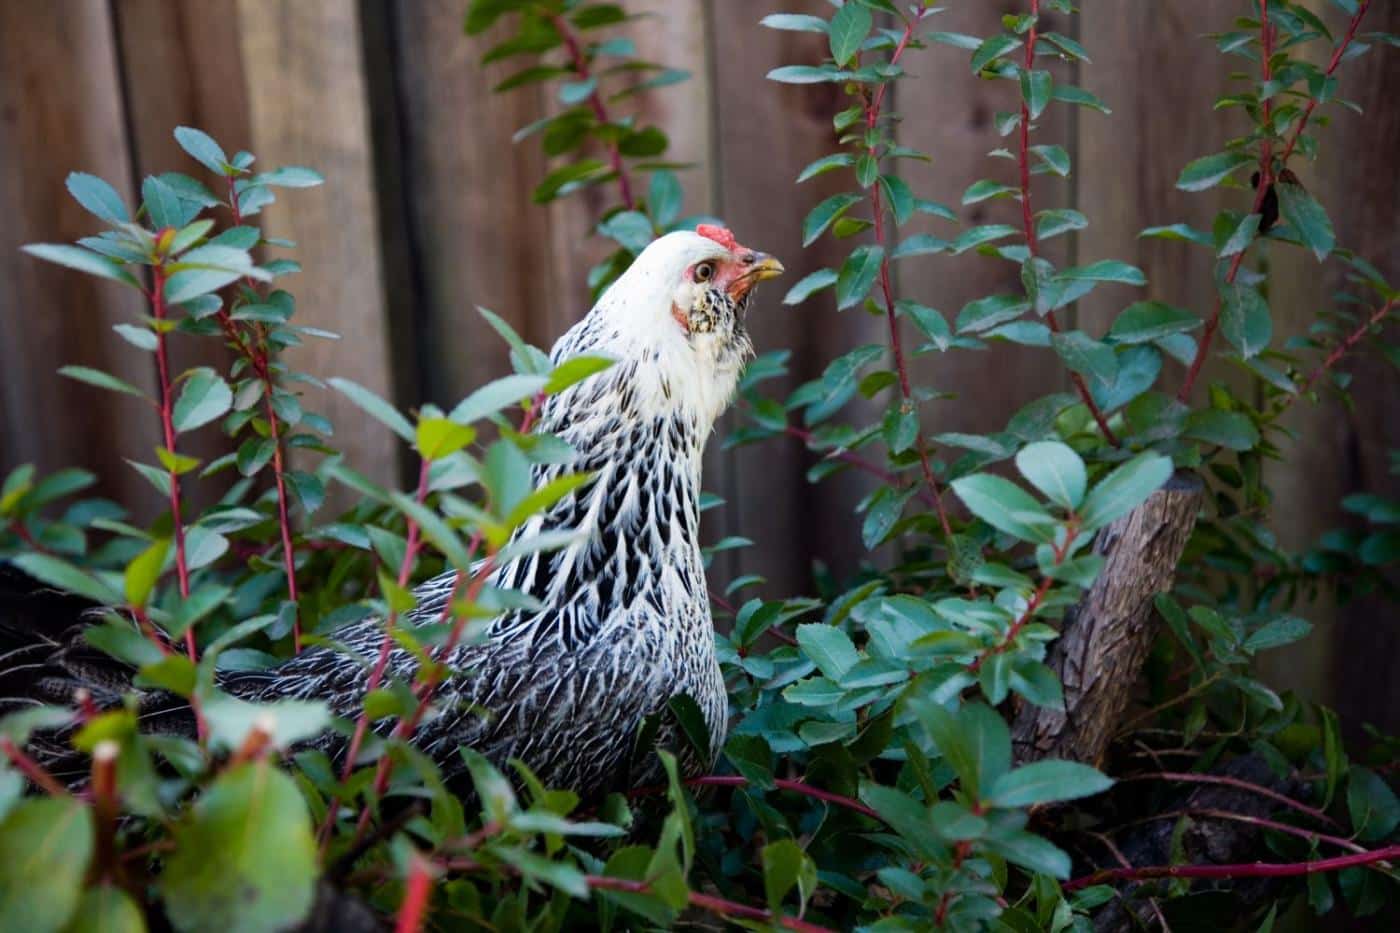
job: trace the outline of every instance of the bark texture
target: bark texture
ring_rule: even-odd
[[[1196,474],[1181,471],[1137,509],[1098,532],[1093,551],[1105,557],[1105,563],[1094,585],[1067,617],[1061,638],[1053,645],[1047,663],[1063,681],[1065,704],[1063,712],[1024,704],[1015,719],[1012,732],[1018,761],[1057,758],[1099,763],[1126,709],[1155,634],[1153,598],[1168,590],[1204,499],[1204,485]]]

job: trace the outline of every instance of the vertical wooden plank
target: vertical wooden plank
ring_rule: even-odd
[[[982,80],[971,72],[968,53],[937,44],[910,54],[905,68],[913,77],[897,87],[894,106],[908,119],[899,128],[900,142],[931,154],[931,163],[904,162],[900,166],[917,195],[945,203],[960,214],[961,228],[935,219],[919,220],[901,233],[931,232],[949,239],[960,229],[987,223],[1021,224],[1019,200],[1004,199],[960,207],[962,195],[971,183],[983,177],[1017,185],[1016,161],[990,158],[987,153],[1000,148],[1014,149],[1015,139],[998,135],[995,116],[1019,108],[1019,93],[1015,82]],[[1019,408],[1042,395],[1069,387],[1062,365],[1051,350],[997,342],[984,351],[961,350],[919,357],[911,367],[918,384],[958,396],[924,406],[926,430],[983,433],[999,431]],[[895,264],[900,294],[942,311],[951,325],[968,301],[993,294],[1023,293],[1018,265],[971,252],[955,257],[916,258]],[[1001,30],[1006,4],[963,4],[933,16],[927,29],[986,36]],[[1049,108],[1035,124],[1031,143],[1060,144],[1073,151],[1068,135],[1073,114],[1061,104]],[[1033,176],[1032,200],[1035,210],[1072,206],[1069,185],[1052,175]],[[1071,239],[1062,236],[1042,245],[1042,254],[1059,268],[1069,263]],[[1068,25],[1062,16],[1042,14],[1042,29],[1065,30]],[[1056,79],[1068,79],[1065,69],[1055,68]],[[961,451],[949,450],[943,459],[954,460]]]
[[[1079,303],[1079,327],[1101,337],[1123,306],[1147,297],[1185,307],[1204,317],[1214,309],[1213,259],[1208,251],[1182,242],[1137,237],[1145,227],[1181,222],[1209,231],[1214,214],[1227,202],[1248,210],[1248,194],[1221,189],[1203,193],[1178,192],[1173,185],[1182,167],[1194,158],[1222,150],[1226,141],[1244,130],[1245,119],[1238,110],[1214,111],[1211,103],[1231,86],[1227,76],[1242,60],[1221,56],[1204,33],[1228,27],[1237,10],[1225,5],[1207,12],[1191,0],[1123,4],[1090,0],[1083,5],[1081,40],[1094,61],[1082,69],[1085,86],[1099,94],[1114,112],[1108,116],[1087,112],[1079,120],[1076,165],[1080,208],[1091,223],[1078,237],[1082,261],[1110,258],[1134,263],[1148,278],[1147,290],[1102,286]],[[1174,390],[1184,372],[1180,365],[1167,360],[1164,384]]]
[[[827,15],[831,9],[819,0],[766,0],[737,7],[719,0],[711,4],[715,104],[718,116],[716,163],[719,173],[719,212],[744,241],[780,257],[788,273],[760,296],[749,316],[758,351],[791,348],[791,377],[767,384],[766,391],[782,400],[799,383],[818,376],[832,358],[862,343],[884,341],[881,321],[854,310],[837,316],[829,293],[795,310],[780,305],[781,294],[797,280],[823,266],[838,266],[854,243],[823,240],[804,250],[800,225],[807,211],[822,199],[850,186],[850,178],[832,172],[797,187],[794,180],[806,164],[839,148],[831,118],[847,105],[837,85],[785,85],[765,80],[766,72],[782,64],[819,64],[828,52],[824,36],[768,30],[755,24],[770,12],[800,12]],[[870,487],[866,478],[850,474],[810,488],[804,474],[813,459],[796,440],[775,439],[734,452],[729,496],[734,504],[734,532],[760,543],[740,556],[743,572],[760,573],[770,581],[764,592],[769,597],[811,591],[811,561],[820,555],[839,579],[849,579],[863,553],[853,506]]]
[[[454,0],[433,0],[386,8],[396,93],[401,191],[397,193],[407,225],[407,246],[420,298],[418,365],[424,373],[423,398],[447,407],[481,383],[510,371],[504,345],[475,310],[478,305],[494,310],[530,339],[548,345],[554,337],[544,327],[557,298],[548,274],[549,250],[545,211],[530,201],[530,190],[545,174],[536,138],[513,146],[512,132],[539,117],[535,95],[526,90],[497,95],[492,88],[512,67],[481,68],[481,53],[505,36],[500,28],[480,39],[468,39],[462,32],[463,4]]]
[[[112,324],[131,321],[143,308],[138,294],[123,287],[33,259],[18,250],[26,242],[66,242],[98,231],[102,224],[67,197],[63,181],[71,169],[101,174],[131,203],[131,170],[123,124],[114,32],[105,0],[73,0],[60,4],[0,4],[0,198],[6,222],[0,225],[0,314],[5,332],[0,347],[1,470],[32,461],[45,471],[71,465],[87,466],[101,477],[101,490],[141,513],[154,512],[160,497],[121,461],[123,457],[151,461],[159,430],[148,408],[136,399],[106,393],[61,377],[54,371],[63,364],[80,364],[104,369],[154,394],[153,368],[149,356],[126,345],[109,331]]]
[[[1389,452],[1400,448],[1400,418],[1390,401],[1400,396],[1400,378],[1367,342],[1341,366],[1355,375],[1350,390],[1357,403],[1351,410],[1330,397],[1317,404],[1295,404],[1287,424],[1296,433],[1283,462],[1268,465],[1278,495],[1274,521],[1286,546],[1302,549],[1331,528],[1365,526],[1338,506],[1343,496],[1362,491],[1400,498],[1400,484],[1390,470]],[[1331,127],[1312,127],[1319,135],[1319,158],[1315,164],[1296,157],[1291,164],[1301,181],[1328,209],[1340,243],[1373,261],[1392,282],[1400,277],[1400,232],[1394,220],[1400,213],[1400,185],[1393,168],[1393,153],[1400,148],[1400,114],[1389,91],[1400,79],[1400,58],[1377,45],[1363,58],[1343,65],[1338,93],[1362,106],[1363,116],[1332,104],[1317,111],[1333,120]],[[1394,606],[1375,596],[1341,608],[1329,597],[1306,612],[1319,629],[1307,642],[1276,653],[1268,659],[1269,670],[1311,698],[1335,704],[1351,739],[1366,742],[1360,726],[1369,722],[1387,732],[1400,728],[1400,684],[1393,678],[1375,676],[1379,666],[1400,656],[1400,636],[1393,625],[1376,624],[1394,615]],[[1308,329],[1322,309],[1336,306],[1333,296],[1349,289],[1343,264],[1333,260],[1322,266],[1304,249],[1270,246],[1270,297],[1276,323],[1275,346]],[[1363,29],[1394,32],[1400,29],[1400,6],[1374,3]],[[1330,4],[1311,4],[1338,32],[1344,20]],[[1325,48],[1310,50],[1315,61],[1326,60]]]
[[[285,194],[259,218],[266,234],[294,240],[304,271],[286,283],[296,295],[301,321],[340,333],[340,341],[311,340],[291,353],[290,365],[322,377],[341,375],[384,395],[390,393],[389,326],[385,311],[367,97],[357,6],[332,0],[238,0],[239,32],[247,80],[252,143],[260,165],[306,164],[325,174],[326,186]],[[326,413],[338,428],[334,441],[355,468],[380,481],[397,481],[395,438],[338,393],[308,391],[311,406]]]
[[[231,153],[249,147],[249,121],[235,0],[210,0],[197,6],[175,0],[125,0],[111,5],[117,37],[132,161],[133,187],[144,177],[174,170],[215,180],[177,145],[172,132],[177,126],[192,125],[209,133]],[[218,340],[175,337],[170,353],[176,373],[195,366],[211,366],[223,373],[233,361],[233,353]],[[215,428],[195,433],[182,440],[181,451],[208,462],[230,450],[230,440]],[[213,502],[234,477],[227,472],[214,479],[188,481],[181,486],[197,507]]]

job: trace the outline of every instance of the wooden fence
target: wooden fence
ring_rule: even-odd
[[[69,240],[93,231],[92,221],[62,190],[70,169],[102,173],[131,200],[142,175],[190,166],[169,133],[188,123],[270,162],[314,165],[330,180],[324,188],[289,194],[265,213],[270,232],[296,240],[304,269],[293,285],[304,318],[346,336],[298,350],[298,368],[350,377],[411,407],[429,400],[448,406],[508,364],[473,308],[492,307],[533,341],[547,345],[586,310],[585,272],[602,247],[589,233],[599,203],[587,195],[539,209],[528,198],[547,165],[536,144],[511,145],[511,132],[551,108],[550,90],[490,93],[502,71],[478,65],[485,44],[462,35],[462,0],[51,0],[0,6],[0,466],[83,464],[102,473],[106,493],[154,508],[149,489],[117,457],[150,457],[156,426],[139,403],[102,394],[54,375],[60,364],[93,364],[149,388],[153,373],[107,329],[138,309],[121,289],[32,261],[17,251],[24,242]],[[1186,220],[1203,227],[1221,203],[1246,204],[1242,191],[1186,196],[1171,188],[1179,168],[1242,129],[1238,113],[1210,109],[1233,67],[1203,34],[1226,27],[1243,2],[1082,0],[1083,16],[1070,25],[1094,60],[1076,78],[1110,103],[1114,115],[1055,113],[1041,131],[1070,150],[1077,170],[1070,181],[1038,180],[1041,204],[1081,208],[1093,226],[1059,248],[1082,259],[1122,258],[1144,268],[1153,296],[1205,312],[1213,302],[1210,264],[1203,251],[1135,236],[1144,226]],[[777,64],[816,63],[825,51],[822,37],[758,29],[763,13],[824,10],[824,0],[631,0],[630,7],[660,14],[627,27],[643,55],[692,71],[694,79],[641,99],[644,116],[663,125],[686,162],[687,208],[722,215],[747,241],[781,256],[794,280],[838,255],[833,244],[801,249],[799,225],[807,209],[840,183],[831,175],[794,187],[800,167],[835,148],[831,117],[842,106],[834,86],[782,86],[762,79]],[[853,476],[813,489],[802,478],[811,457],[792,443],[710,454],[706,485],[728,499],[709,532],[750,536],[760,547],[727,555],[718,576],[759,571],[773,595],[805,590],[815,558],[845,572],[861,557],[851,507],[866,488]],[[1400,56],[1379,52],[1344,71],[1342,93],[1365,107],[1365,118],[1334,108],[1321,165],[1301,174],[1329,207],[1342,243],[1358,245],[1392,277],[1398,274],[1400,193],[1393,162],[1400,145]],[[1285,542],[1296,545],[1345,520],[1335,504],[1350,489],[1395,490],[1386,452],[1400,445],[1394,374],[1373,358],[1355,364],[1363,411],[1297,406],[1299,456],[1273,470],[1281,493],[1276,519]],[[1012,106],[1012,85],[974,78],[962,53],[941,46],[912,54],[894,105],[905,117],[900,138],[935,154],[916,174],[920,193],[955,205],[970,180],[1011,171],[985,154],[1001,145],[993,115]],[[1293,682],[1362,716],[1400,725],[1400,680],[1377,672],[1400,657],[1400,630],[1390,608],[1316,606],[1322,634],[1274,664]],[[1010,346],[921,360],[918,380],[959,395],[926,411],[933,430],[988,430],[1065,378],[1051,354]],[[813,377],[836,352],[880,336],[880,321],[817,303],[791,311],[770,287],[752,318],[760,348],[791,347],[795,380]],[[970,257],[902,264],[898,289],[951,314],[975,295],[1019,287],[1007,263]],[[1299,252],[1277,253],[1270,289],[1290,332],[1302,331],[1338,280]],[[392,438],[334,396],[323,401],[355,466],[380,479],[394,479],[403,464]],[[1016,0],[964,0],[939,16],[938,29],[987,35]],[[1133,292],[1105,287],[1079,305],[1075,325],[1099,333]],[[1373,28],[1400,31],[1400,3],[1375,3]],[[1005,205],[964,209],[967,223],[1013,208]],[[178,365],[196,365],[209,350],[182,350]]]

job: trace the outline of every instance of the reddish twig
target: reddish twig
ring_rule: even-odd
[[[94,871],[98,879],[120,882],[121,862],[117,854],[116,841],[117,822],[120,812],[120,804],[117,794],[117,762],[121,747],[113,740],[103,740],[97,744],[92,753],[91,787],[93,800],[95,831]]]
[[[570,56],[572,70],[579,81],[590,81],[593,77],[587,58],[577,37],[562,14],[551,16],[551,22],[562,40]],[[616,175],[623,204],[627,210],[636,210],[636,204],[630,180],[618,142],[612,138],[604,142],[610,164]],[[598,123],[604,127],[612,124],[602,97],[596,86],[586,99]]]
[[[1337,825],[1326,813],[1270,788],[1231,776],[1185,772],[1168,772],[1164,771],[1115,778],[1121,783],[1136,781],[1153,780],[1228,786],[1264,797],[1295,810],[1323,823],[1333,826]]]
[[[799,933],[834,933],[828,928],[789,916],[774,916],[770,911],[712,895],[691,891],[687,897],[691,905],[721,916],[774,924]],[[638,894],[647,894],[651,892],[651,884],[647,881],[596,875],[588,875],[585,880],[592,890],[610,890]]]
[[[170,379],[166,332],[159,325],[156,330],[156,354],[160,396],[159,412],[165,448],[173,459],[177,455],[176,433],[173,423],[173,387]],[[180,482],[179,474],[173,465],[168,471],[169,485],[169,500],[172,517],[176,569],[181,599],[191,596],[184,530],[182,524]],[[153,283],[150,298],[153,315],[157,322],[165,322],[169,309],[164,294],[166,275],[163,266],[157,265],[152,269]],[[197,648],[192,625],[185,633],[185,646],[190,660],[197,659]]]
[[[256,324],[251,328],[260,339],[256,345],[250,346],[239,333],[237,324],[226,309],[220,309],[217,318],[226,334],[253,369],[263,387],[264,405],[269,428],[269,439],[274,443],[272,464],[278,503],[278,516],[285,574],[289,599],[294,605],[293,628],[294,653],[299,654],[302,649],[302,635],[299,612],[299,599],[295,568],[295,556],[287,490],[285,456],[280,422],[273,403],[275,381],[271,372],[270,355],[260,327]],[[242,225],[242,215],[238,202],[235,179],[231,176],[228,180],[228,201],[235,225]],[[252,279],[244,279],[249,286],[255,288]]]
[[[416,853],[410,858],[404,898],[398,913],[394,933],[417,933],[422,929],[430,898],[433,875],[431,864]]]
[[[1268,819],[1215,808],[1191,808],[1152,815],[1121,825],[1119,829],[1142,823],[1185,817],[1224,820],[1244,823],[1294,836],[1313,842],[1325,842],[1356,853],[1367,852],[1365,848],[1346,838]]]
[[[1318,380],[1330,370],[1365,337],[1368,332],[1383,321],[1400,300],[1393,298],[1373,312],[1352,332],[1333,348],[1326,358],[1307,377],[1296,395],[1289,397],[1289,402],[1311,391]]]
[[[68,792],[64,785],[8,737],[0,737],[0,749],[16,768],[20,771],[34,784],[50,796],[67,796]]]
[[[1039,244],[1034,222],[1031,193],[1030,150],[1030,128],[1031,116],[1029,106],[1023,95],[1020,105],[1019,142],[1017,156],[1024,239],[1032,261],[1039,255]],[[1071,369],[1070,377],[1075,390],[1093,417],[1105,439],[1115,447],[1122,446],[1108,424],[1105,414],[1094,400],[1082,376]],[[1033,21],[1025,40],[1024,69],[1032,71],[1039,29]],[[1061,329],[1054,311],[1050,309],[1045,316],[1047,324],[1053,333],[1059,333]],[[1039,14],[1040,0],[1031,0],[1031,15],[1036,18]]]
[[[887,240],[881,187],[878,181],[870,186],[870,198],[874,219],[874,239],[882,251],[878,276],[884,302],[891,349],[903,404],[912,410],[915,406],[893,290],[890,251]],[[916,444],[921,473],[930,493],[929,499],[936,510],[946,541],[951,542],[952,531],[942,499],[942,491],[932,471],[926,443],[921,429]],[[929,11],[921,9],[908,21],[890,59],[890,66],[896,65],[906,50],[916,30]],[[866,102],[865,117],[867,128],[872,134],[878,123],[889,82],[880,85]],[[872,143],[866,150],[871,159],[879,159],[878,147]]]
[[[990,657],[1004,652],[1010,648],[1020,633],[1030,622],[1048,594],[1055,580],[1050,576],[1045,574],[1020,616],[1010,625],[1002,638],[993,646],[977,657],[968,667],[969,672],[976,673]],[[1065,541],[1060,545],[1051,545],[1055,568],[1065,561],[1079,532],[1078,523],[1076,519],[1068,527]]]
[[[1290,863],[1266,863],[1262,862],[1214,865],[1184,865],[1152,866],[1101,870],[1066,882],[1063,886],[1064,891],[1069,892],[1093,885],[1123,881],[1135,881],[1158,878],[1228,879],[1247,877],[1296,877],[1363,866],[1400,857],[1400,844],[1379,849],[1321,860]]]
[[[776,778],[772,783],[775,788],[839,806],[877,820],[884,821],[875,810],[853,798],[813,786],[799,779]],[[749,786],[750,782],[747,778],[739,775],[707,775],[688,779],[683,783],[687,786],[729,787],[733,788]],[[631,789],[628,793],[629,797],[649,796],[666,792],[666,787],[658,785]]]
[[[1206,324],[1178,396],[1179,401],[1188,402],[1193,388],[1207,358],[1212,341],[1220,326],[1223,310],[1222,300],[1217,296],[1215,309]],[[1274,174],[1273,139],[1267,132],[1260,145],[1259,171],[1260,178],[1250,214],[1259,214],[1273,185]],[[1268,0],[1261,0],[1262,77],[1264,82],[1271,80],[1273,43],[1275,31],[1268,19]],[[1369,6],[1369,0],[1362,0],[1341,43],[1335,50],[1326,72],[1329,78],[1340,63],[1345,52],[1355,37],[1357,29]],[[1316,97],[1310,99],[1282,152],[1279,165],[1283,168],[1293,153],[1316,103]],[[1234,255],[1224,280],[1225,287],[1233,285],[1248,251],[1247,247]],[[1263,125],[1267,126],[1272,110],[1271,98],[1262,104]]]

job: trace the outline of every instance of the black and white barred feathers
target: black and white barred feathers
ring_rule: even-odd
[[[726,692],[714,651],[713,627],[698,537],[701,453],[716,419],[728,403],[752,346],[743,321],[754,283],[782,271],[777,262],[738,245],[727,230],[672,233],[651,244],[590,312],[555,345],[554,362],[585,353],[614,357],[616,365],[547,400],[536,430],[555,435],[573,448],[568,461],[534,467],[536,486],[565,473],[589,473],[593,478],[517,530],[516,538],[556,532],[575,532],[569,547],[519,557],[495,570],[491,583],[533,596],[540,609],[509,611],[491,622],[484,635],[445,659],[453,673],[412,740],[439,763],[447,780],[459,787],[466,775],[458,747],[469,745],[501,767],[514,758],[525,762],[546,786],[572,788],[587,798],[607,792],[623,781],[655,781],[657,773],[626,774],[639,724],[678,694],[689,694],[703,712],[712,751],[720,748],[727,725]],[[238,698],[263,702],[291,698],[325,700],[344,718],[358,715],[367,677],[360,660],[318,646],[268,670],[227,673],[220,686]],[[382,622],[373,618],[336,631],[332,637],[363,658],[377,655],[383,636]],[[454,584],[452,573],[421,584],[409,623],[438,618]],[[663,720],[659,743],[674,748],[688,773],[707,767],[676,734],[674,723]],[[395,648],[388,661],[392,675],[410,681],[418,664],[410,653]],[[75,678],[58,676],[48,683],[71,691]]]

